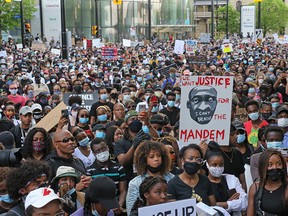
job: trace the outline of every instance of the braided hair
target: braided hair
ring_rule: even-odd
[[[136,210],[141,207],[146,206],[147,202],[147,201],[144,195],[146,194],[144,193],[149,193],[153,186],[154,186],[159,183],[167,184],[166,180],[163,177],[159,176],[147,176],[142,182],[139,187],[139,196],[135,202],[131,210],[131,212]]]

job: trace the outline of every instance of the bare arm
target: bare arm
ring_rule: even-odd
[[[120,191],[119,198],[119,204],[120,208],[122,208],[125,202],[127,193],[127,182],[125,181],[120,181],[119,184],[119,193]]]
[[[135,149],[132,145],[131,147],[126,154],[123,153],[118,155],[117,158],[118,161],[120,165],[125,166],[123,165],[128,165],[128,164],[133,162],[133,159],[134,153],[136,149],[136,147]]]
[[[254,184],[253,183],[250,187],[248,197],[248,203],[247,216],[254,216],[255,211],[254,206],[254,198],[256,191],[256,185],[255,184],[257,184],[257,183]]]
[[[247,187],[244,173],[243,173],[239,175],[239,180],[242,186],[242,187],[247,194]]]

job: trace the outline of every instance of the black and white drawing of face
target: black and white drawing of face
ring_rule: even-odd
[[[187,103],[187,108],[189,109],[191,118],[195,121],[202,125],[204,124],[208,124],[212,119],[216,109],[217,103],[217,93],[216,89],[210,86],[195,86],[189,93],[189,97]]]

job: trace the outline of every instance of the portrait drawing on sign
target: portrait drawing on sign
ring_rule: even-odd
[[[187,106],[189,110],[191,118],[198,123],[202,125],[208,124],[212,119],[216,109],[217,105],[217,93],[216,89],[210,86],[197,86],[190,90],[188,97]]]

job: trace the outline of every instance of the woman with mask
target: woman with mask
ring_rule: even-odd
[[[207,205],[212,206],[216,205],[216,202],[211,183],[207,177],[198,173],[198,172],[203,164],[204,163],[202,149],[196,144],[190,144],[183,147],[180,151],[179,157],[180,157],[182,165],[184,169],[183,173],[179,175],[174,177],[168,184],[168,193],[170,196],[169,198],[172,200],[181,200],[191,198],[196,198],[196,202],[202,202]]]
[[[15,126],[20,125],[20,121],[15,118],[15,107],[12,101],[7,103],[6,104],[2,109],[3,109],[3,113],[4,115],[2,119],[5,119],[11,121],[14,125]]]
[[[95,161],[95,157],[93,153],[90,148],[90,140],[89,138],[83,129],[78,128],[73,132],[73,136],[74,136],[78,145],[73,154],[73,155],[81,160],[85,166],[85,168],[89,167]]]
[[[27,84],[24,88],[24,92],[23,96],[26,98],[28,99],[26,100],[33,100],[35,99],[34,94],[34,89],[33,85],[29,84],[28,86]]]
[[[53,144],[52,145],[52,140],[49,134],[45,129],[41,128],[32,128],[28,133],[25,139],[25,140],[22,153],[24,159],[41,160],[45,160],[46,156],[50,154],[51,153]]]
[[[116,142],[122,138],[123,138],[123,130],[119,127],[114,125],[112,126],[111,126],[107,129],[105,139],[108,145],[109,149],[109,151],[111,159],[115,159],[114,153],[114,149],[115,143]]]
[[[159,204],[166,203],[168,199],[167,198],[167,183],[162,177],[158,176],[148,176],[150,177],[146,177],[140,185],[139,190],[139,196],[135,202],[132,208],[130,216],[138,216],[138,208],[146,206],[158,205]]]
[[[128,193],[127,192],[126,203],[127,215],[129,215],[132,207],[134,203],[139,195],[139,187],[142,181],[148,176],[161,176],[168,182],[175,176],[169,172],[170,166],[171,161],[164,144],[157,142],[149,141],[145,141],[138,146],[135,152],[134,161],[138,176],[137,176],[129,182]]]
[[[216,201],[216,205],[222,207],[232,215],[235,216],[241,216],[242,214],[241,212],[246,210],[248,205],[247,195],[242,187],[240,182],[238,178],[233,175],[227,174],[223,174],[224,170],[224,159],[221,152],[219,145],[214,145],[209,143],[208,148],[209,148],[205,155],[206,159],[206,164],[208,171],[208,178],[212,184],[212,188]]]
[[[287,169],[286,162],[282,155],[280,151],[273,149],[266,149],[263,153],[262,151],[259,161],[259,173],[260,181],[253,184],[250,188],[248,198],[249,196],[249,201],[248,205],[247,216],[262,215],[287,215],[288,209],[288,199],[287,176]]]
[[[125,202],[127,191],[127,186],[126,177],[123,166],[119,165],[118,163],[113,160],[110,159],[109,149],[107,144],[105,140],[100,138],[94,138],[91,142],[90,146],[92,151],[96,158],[96,159],[92,165],[87,169],[87,171],[92,178],[92,179],[97,178],[101,176],[106,176],[110,178],[115,182],[116,188],[116,196],[119,204],[119,208],[114,210],[116,212],[119,214],[123,212],[123,207]]]
[[[77,193],[75,188],[77,183],[79,183],[80,179],[80,175],[76,172],[74,168],[67,166],[61,166],[57,169],[56,176],[52,179],[51,183],[51,187],[55,192],[59,194],[59,197],[64,199],[65,201],[64,206],[63,204],[63,209],[66,213],[70,215],[78,209],[82,208],[84,204],[85,198],[85,194],[82,192],[77,191]]]
[[[105,126],[108,122],[108,113],[107,115],[108,111],[107,108],[104,106],[100,106],[96,109],[97,121],[96,120],[97,124],[101,124]]]
[[[92,129],[89,123],[90,121],[90,116],[89,111],[85,108],[83,107],[78,109],[76,120],[76,124],[79,128],[83,129],[89,138],[92,139],[93,137]]]

